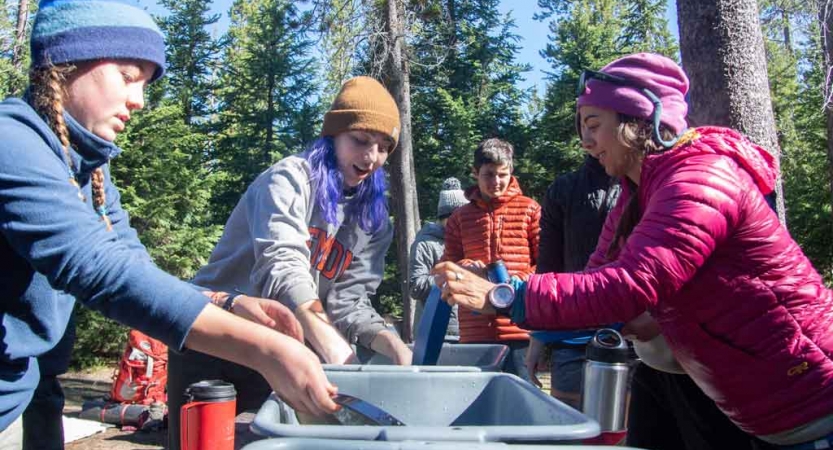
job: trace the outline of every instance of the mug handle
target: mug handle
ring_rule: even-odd
[[[202,402],[190,402],[182,405],[180,412],[180,450],[199,450],[199,444],[198,440],[199,434],[199,409],[195,409],[202,404]],[[189,443],[194,445],[189,445]]]

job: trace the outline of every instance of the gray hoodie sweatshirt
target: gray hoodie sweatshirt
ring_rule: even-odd
[[[208,264],[197,273],[193,284],[232,293],[235,289],[250,295],[277,300],[294,310],[299,305],[317,299],[323,301],[328,316],[338,330],[351,342],[368,347],[377,333],[385,329],[384,320],[372,307],[369,297],[374,294],[383,277],[385,255],[392,239],[393,229],[388,222],[381,232],[372,235],[364,232],[358,224],[344,221],[343,205],[339,205],[337,225],[327,223],[315,201],[315,188],[310,181],[311,171],[308,162],[299,156],[291,156],[281,160],[256,178],[234,209],[226,224],[223,235],[212,253]]]

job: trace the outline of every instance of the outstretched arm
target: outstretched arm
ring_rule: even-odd
[[[629,237],[617,260],[603,266],[580,273],[553,273],[532,275],[524,286],[522,326],[532,329],[570,329],[591,327],[631,320],[664,298],[670,298],[691,280],[716,248],[734,229],[745,193],[734,172],[719,165],[704,161],[699,164],[691,163],[691,171],[677,170],[674,176],[657,181],[640,222]],[[442,263],[433,270],[444,285],[443,296],[448,301],[476,311],[494,312],[486,303],[485,296],[493,284],[470,277],[458,282],[452,272],[462,270],[451,263]],[[702,167],[713,167],[713,173],[706,179],[702,173]],[[699,158],[718,158],[712,155]]]
[[[295,314],[302,326],[307,340],[314,350],[327,364],[348,364],[356,361],[356,356],[347,340],[335,327],[330,320],[320,300],[316,299],[301,305],[296,309]]]
[[[538,329],[587,327],[631,320],[663,299],[670,298],[692,279],[717,247],[730,235],[738,220],[740,204],[746,194],[734,171],[712,161],[719,156],[706,155],[691,158],[690,165],[676,169],[673,177],[658,179],[650,189],[651,194],[643,208],[642,218],[628,238],[615,261],[582,273],[568,274],[544,274],[531,277],[526,290],[526,325]],[[703,175],[703,167],[711,168],[708,178]]]
[[[209,305],[197,317],[185,341],[185,346],[191,349],[247,366],[260,372],[278,395],[297,410],[319,416],[336,411],[337,407],[330,397],[337,393],[336,387],[329,383],[315,354],[293,339],[262,326],[254,324]]]
[[[109,231],[90,207],[78,199],[76,190],[67,182],[66,167],[30,129],[26,128],[6,143],[0,157],[0,233],[17,254],[33,268],[46,277],[53,288],[69,293],[88,306],[121,323],[140,330],[176,349],[182,348],[183,343],[199,351],[235,361],[261,371],[276,391],[297,407],[316,414],[334,411],[336,406],[328,397],[335,392],[311,353],[290,338],[263,327],[252,324],[207,304],[208,300],[193,287],[159,270],[140,246],[126,244],[117,233]],[[22,352],[20,348],[8,348],[12,352]],[[20,304],[31,300],[18,298]]]
[[[351,263],[333,284],[326,301],[327,312],[333,323],[350,341],[384,354],[399,364],[410,364],[410,351],[399,337],[387,330],[383,319],[373,307],[369,298],[374,295],[383,277],[386,253],[393,236],[393,227],[386,223],[384,229],[374,234],[366,246],[353,255]]]

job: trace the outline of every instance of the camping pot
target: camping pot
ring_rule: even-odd
[[[235,419],[236,403],[236,390],[232,384],[219,380],[208,380],[191,384],[185,391],[186,402],[180,409],[180,450],[234,450]]]

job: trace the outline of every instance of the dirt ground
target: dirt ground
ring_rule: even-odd
[[[166,448],[167,442],[165,431],[151,432],[124,432],[113,426],[104,432],[67,444],[65,448],[69,450],[102,450],[107,449],[118,450],[161,449]],[[72,372],[60,377],[61,383],[66,395],[66,405],[63,413],[70,417],[77,417],[85,400],[95,400],[106,396],[109,391],[111,384],[112,367],[89,372]]]
[[[167,448],[167,430],[155,431],[122,431],[117,427],[112,427],[103,432],[65,445],[65,450],[155,450]],[[61,383],[66,395],[66,405],[63,413],[69,417],[77,417],[85,400],[95,400],[106,396],[110,389],[111,384],[112,368],[107,368],[88,372],[72,372],[60,377]],[[237,417],[235,440],[235,448],[239,449],[258,438],[248,430],[248,425],[253,418],[253,414],[244,413]]]

